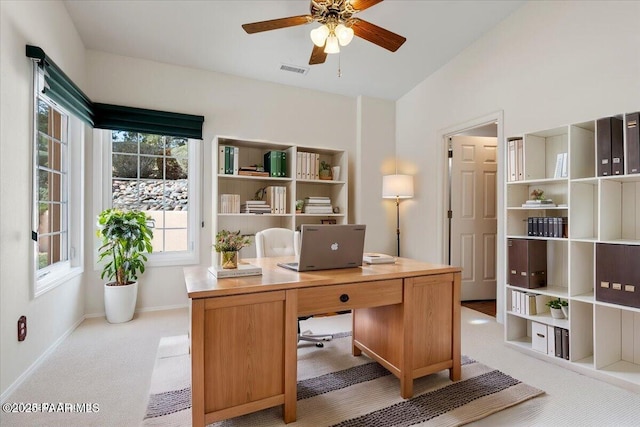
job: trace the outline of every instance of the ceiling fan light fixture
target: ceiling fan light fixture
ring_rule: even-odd
[[[327,38],[325,47],[324,52],[328,54],[339,53],[340,51],[338,39],[335,34],[332,34],[328,37]]]
[[[321,25],[321,26],[310,31],[310,35],[311,39],[316,46],[321,47],[325,45],[325,42],[330,32],[329,28],[325,25]]]
[[[338,24],[334,31],[339,42],[340,46],[347,46],[352,40],[354,36],[354,31],[353,29],[342,24]]]

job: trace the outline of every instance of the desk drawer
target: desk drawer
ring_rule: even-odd
[[[398,304],[402,302],[402,279],[357,283],[344,285],[322,286],[298,290],[298,314],[301,315],[322,313],[347,310],[358,308]]]

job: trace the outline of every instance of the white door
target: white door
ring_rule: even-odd
[[[451,171],[451,234],[450,238],[451,264],[462,267],[461,300],[487,300],[496,298],[496,282],[497,206],[496,201],[497,181],[496,177],[497,163],[497,137],[454,136],[452,140],[453,157]]]

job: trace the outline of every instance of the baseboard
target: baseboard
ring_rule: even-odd
[[[85,316],[83,316],[78,320],[46,350],[10,385],[0,396],[0,402],[4,403],[5,401],[40,365],[81,323],[85,320]]]
[[[162,306],[152,307],[148,307],[137,309],[136,308],[135,313],[151,312],[158,311],[164,311],[168,310],[188,308],[188,304],[179,304],[177,305]],[[105,312],[101,312],[97,313],[85,314],[85,318],[90,318],[105,317]]]

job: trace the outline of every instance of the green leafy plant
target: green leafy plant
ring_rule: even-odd
[[[216,252],[223,252],[238,251],[244,247],[250,244],[250,240],[248,237],[241,235],[240,231],[233,232],[226,230],[221,230],[216,234],[216,238],[214,246]]]
[[[331,169],[331,165],[325,161],[324,160],[320,162],[320,171],[330,171]]]
[[[98,251],[99,261],[106,261],[101,274],[101,278],[115,279],[114,286],[123,286],[137,280],[138,273],[144,273],[147,260],[145,252],[152,253],[153,248],[151,242],[153,232],[150,224],[151,218],[141,211],[124,211],[112,208],[105,210],[98,215],[98,227],[97,234],[102,244]]]
[[[302,210],[302,209],[304,205],[304,200],[300,199],[298,200],[296,200],[296,210]]]
[[[557,309],[561,309],[562,303],[562,302],[559,297],[558,299],[548,301],[546,304],[549,308]]]

